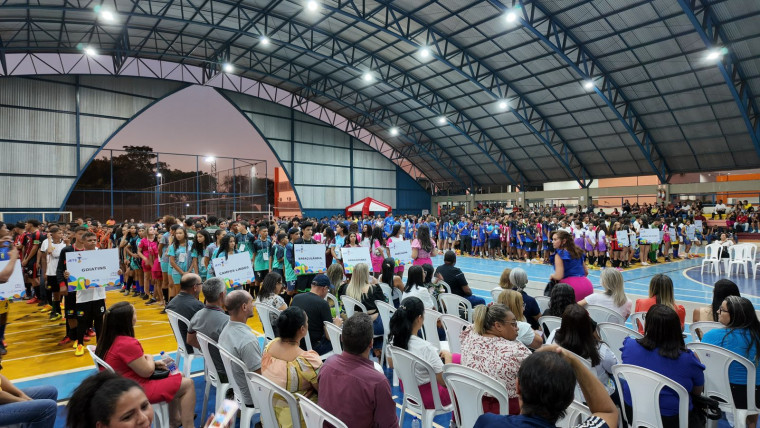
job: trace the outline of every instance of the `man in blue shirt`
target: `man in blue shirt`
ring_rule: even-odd
[[[530,427],[554,427],[567,407],[573,402],[576,380],[580,386],[587,404],[593,415],[574,428],[616,428],[618,419],[617,409],[603,385],[591,371],[581,361],[555,345],[545,345],[523,361],[518,372],[516,387],[521,406],[521,415],[499,415],[488,413],[480,415],[473,428]]]

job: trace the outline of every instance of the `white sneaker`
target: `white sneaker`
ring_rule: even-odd
[[[648,266],[651,265],[647,262],[642,262],[641,265],[644,266]]]

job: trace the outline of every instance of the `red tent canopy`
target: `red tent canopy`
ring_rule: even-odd
[[[351,213],[361,212],[362,215],[369,215],[370,212],[384,212],[386,215],[391,213],[392,209],[390,206],[370,197],[368,197],[349,205],[345,210],[345,214],[347,218]]]

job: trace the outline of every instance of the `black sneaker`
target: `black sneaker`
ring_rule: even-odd
[[[152,305],[158,302],[157,299],[151,297],[148,301],[145,302],[146,305]]]
[[[139,295],[142,300],[148,300],[149,298],[148,294],[144,293],[143,293]]]

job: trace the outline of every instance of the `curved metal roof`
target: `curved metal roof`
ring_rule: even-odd
[[[575,180],[586,186],[592,178],[657,174],[663,182],[673,173],[760,167],[760,130],[758,123],[760,84],[760,2],[753,0],[589,0],[380,1],[196,0],[22,1],[0,0],[0,65],[6,75],[6,53],[73,53],[89,46],[113,57],[117,68],[129,57],[157,59],[204,67],[209,78],[223,71],[223,63],[233,64],[236,73],[294,92],[356,122],[385,140],[441,188],[460,189],[477,185],[510,184],[534,187],[548,181]],[[116,20],[108,21],[102,11],[110,12]]]

